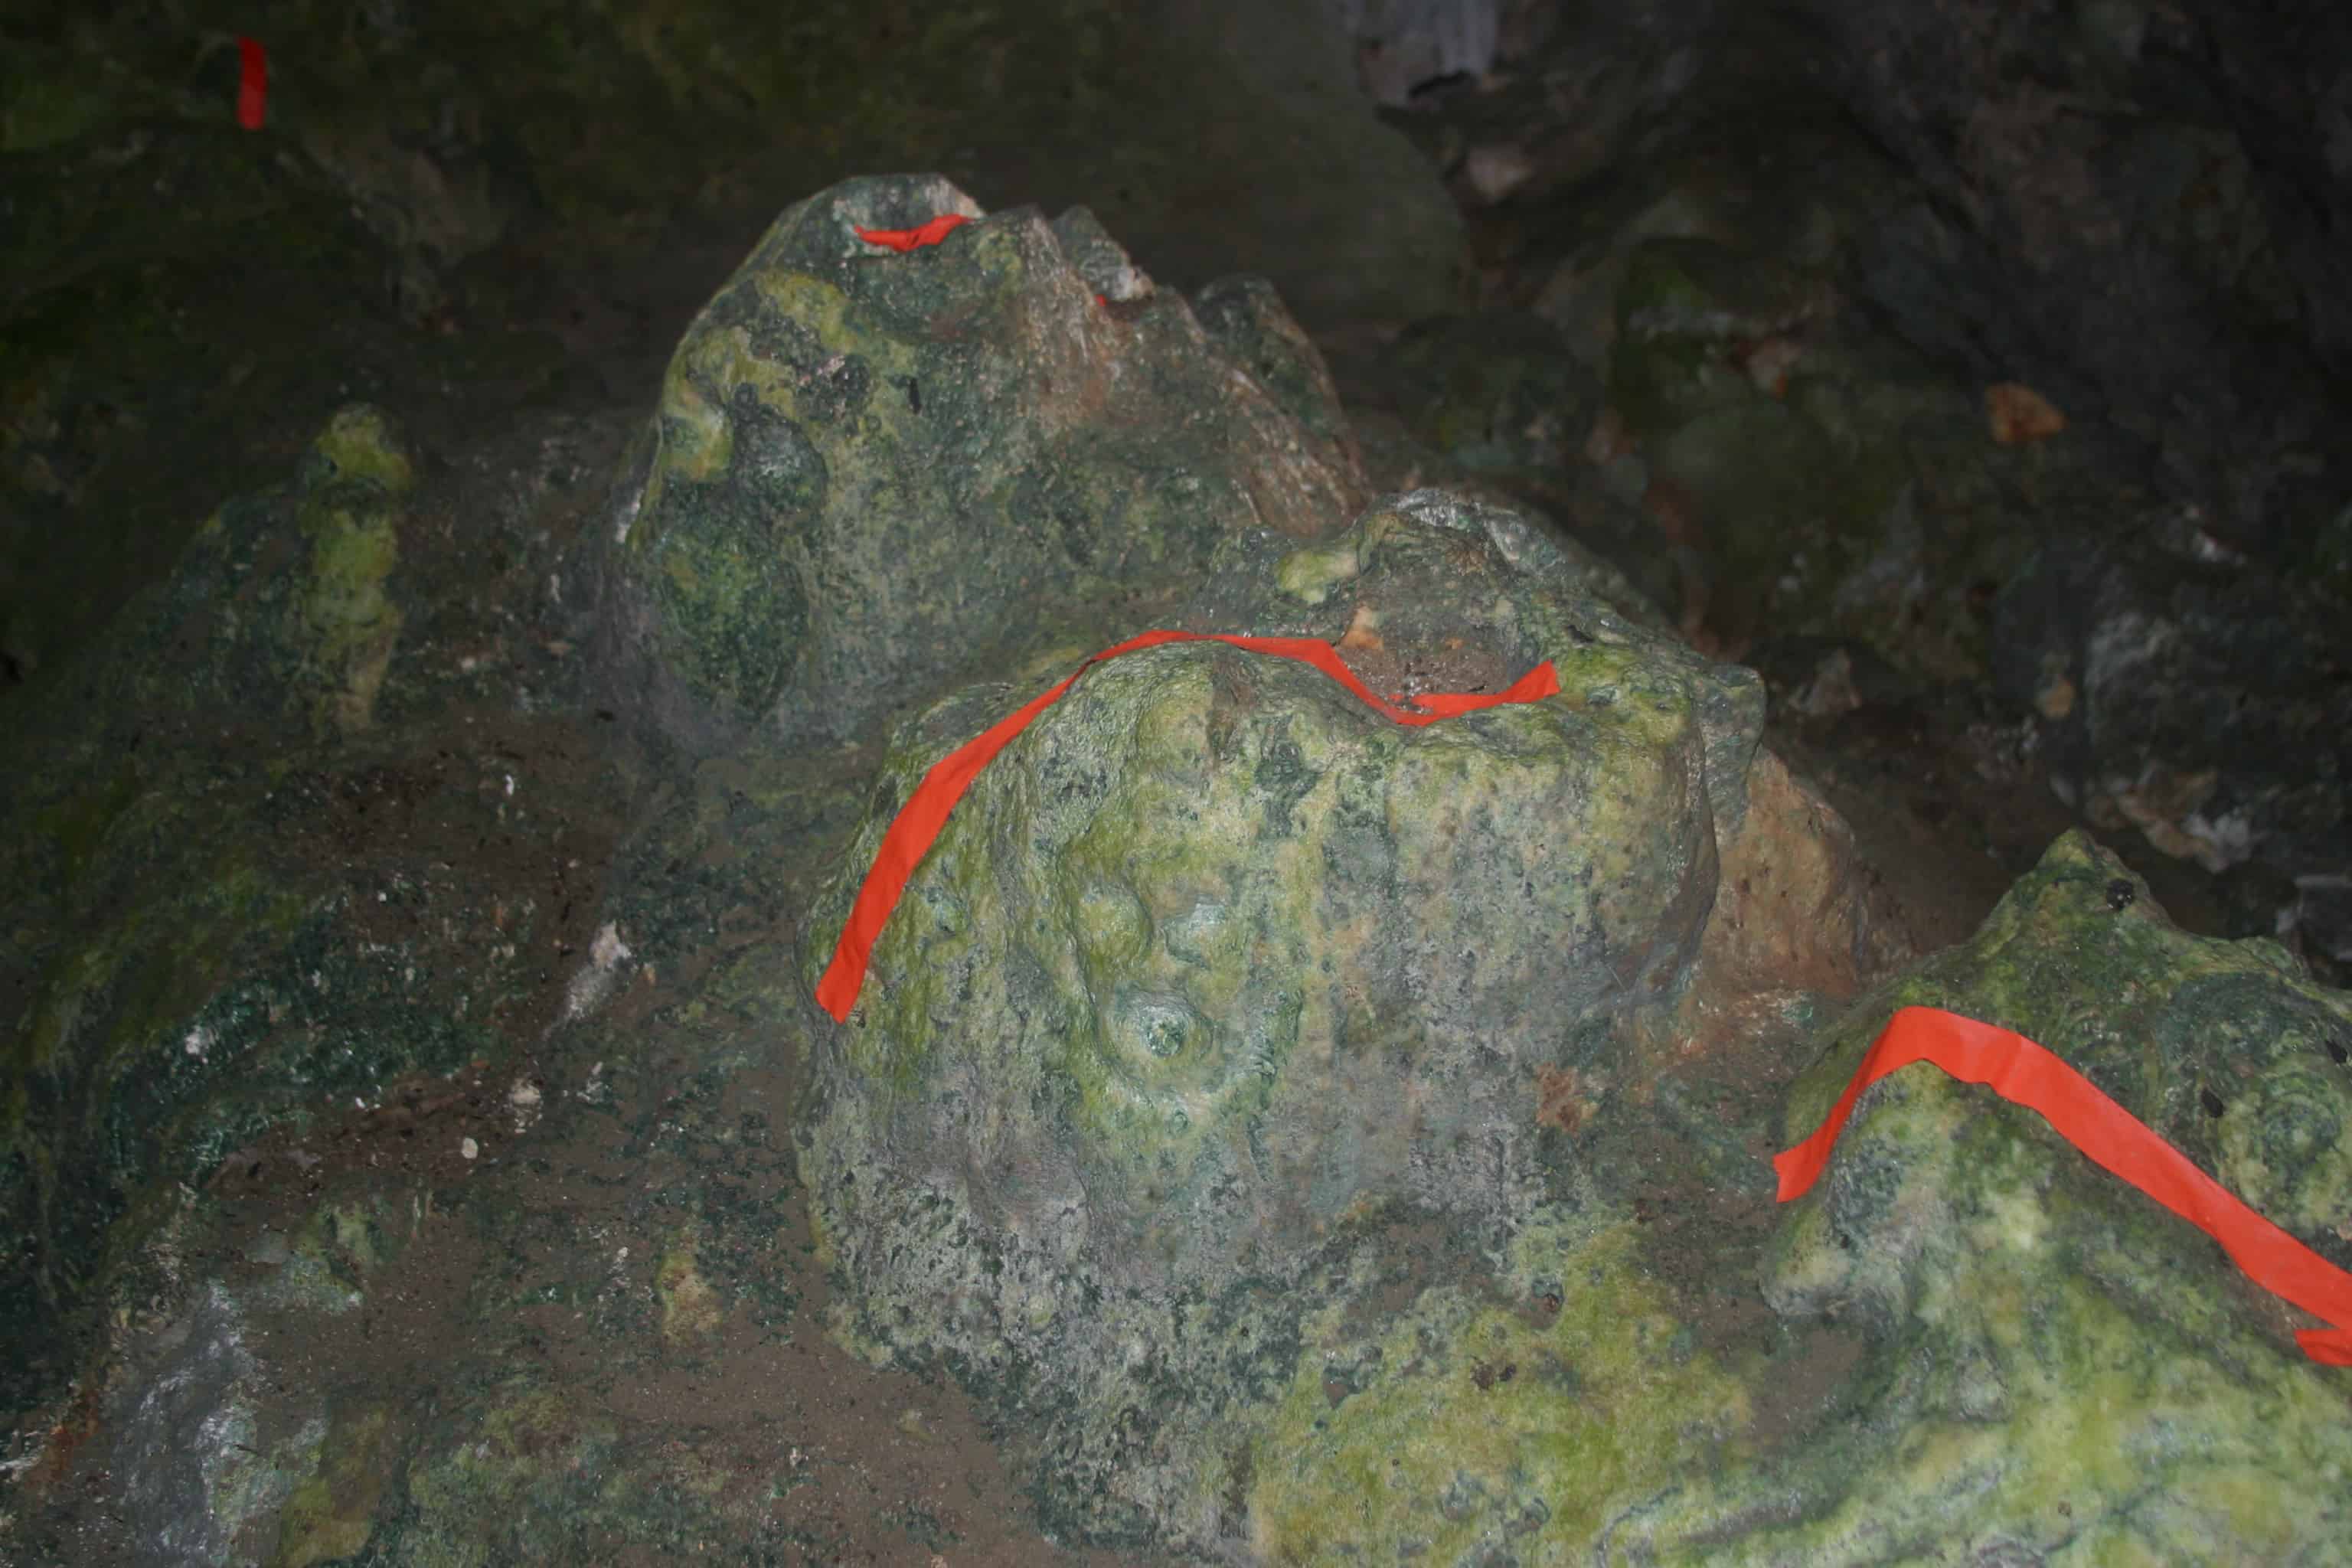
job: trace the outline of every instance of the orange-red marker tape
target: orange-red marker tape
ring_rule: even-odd
[[[837,1021],[845,1021],[858,997],[872,950],[913,872],[979,772],[1042,711],[1060,699],[1092,665],[1142,648],[1175,642],[1220,641],[1248,651],[1306,662],[1333,679],[1368,705],[1397,723],[1417,726],[1485,708],[1538,700],[1560,690],[1555,668],[1546,660],[1499,693],[1422,694],[1407,708],[1374,694],[1341,660],[1330,644],[1309,638],[1261,637],[1160,630],[1142,634],[1090,658],[1078,670],[933,765],[895,817],[866,876],[816,994],[817,1002]]]
[[[240,58],[240,83],[236,112],[239,124],[248,131],[260,130],[265,121],[268,81],[268,66],[266,50],[258,41],[249,37],[238,37],[237,43]]]
[[[1985,1084],[2003,1098],[2037,1112],[2095,1163],[2126,1181],[2217,1241],[2242,1273],[2258,1285],[2327,1322],[2331,1329],[2298,1331],[2295,1337],[2307,1357],[2330,1365],[2352,1365],[2352,1279],[2252,1210],[2053,1053],[2021,1035],[1940,1009],[1913,1006],[1897,1011],[1872,1046],[1834,1109],[1809,1138],[1774,1158],[1781,1203],[1803,1194],[1818,1178],[1861,1092],[1879,1079],[1916,1061],[1929,1061],[1960,1081]]]
[[[902,254],[922,247],[938,244],[949,234],[970,220],[965,215],[950,213],[937,216],[916,227],[905,229],[868,229],[853,226],[859,238],[866,243],[882,247]]]

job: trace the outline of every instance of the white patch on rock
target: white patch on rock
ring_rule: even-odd
[[[599,1008],[611,994],[621,963],[634,956],[633,950],[619,937],[616,922],[605,922],[591,943],[589,962],[575,973],[567,985],[565,1005],[558,1024],[568,1023],[588,1016]]]

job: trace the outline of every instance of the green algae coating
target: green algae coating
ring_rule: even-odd
[[[2352,1183],[2352,1068],[2332,1058],[2352,1041],[2352,1004],[2285,965],[2273,943],[2210,942],[2179,931],[2149,901],[2145,884],[2086,837],[2072,832],[2056,842],[2035,870],[2014,886],[1968,944],[1928,961],[1857,1007],[1822,1061],[1790,1090],[1787,1127],[1805,1131],[1835,1100],[1864,1023],[1905,1005],[1936,1005],[2001,1024],[2045,1045],[2256,1208],[2293,1230],[2300,1216],[2307,1231],[2350,1218],[2336,1200]],[[2325,1233],[2302,1238],[2350,1263],[2352,1246]]]
[[[978,1070],[988,1086],[981,1136],[1014,1164],[1011,1150],[1076,1135],[1097,1225],[1117,1216],[1152,1254],[1197,1259],[1241,1244],[1245,1232],[1215,1197],[1236,1183],[1265,1192],[1258,1234],[1296,1237],[1401,1182],[1417,1137],[1446,1150],[1475,1141],[1486,1089],[1466,1089],[1472,1036],[1505,1074],[1550,1053],[1568,1021],[1619,994],[1625,976],[1675,959],[1684,879],[1712,878],[1711,839],[1693,814],[1697,730],[1687,703],[1518,704],[1414,731],[1381,720],[1324,676],[1291,662],[1209,647],[1173,647],[1131,655],[1097,668],[981,777],[933,847],[873,952],[860,1023],[840,1047],[882,1136],[935,1088]],[[1379,1115],[1385,1083],[1400,1097],[1441,1096],[1422,1130]]]
[[[385,590],[400,554],[394,517],[346,507],[315,505],[305,509],[303,522],[312,546],[311,569],[299,592],[299,615],[311,643],[311,655],[326,689],[321,693],[322,713],[345,731],[363,728],[370,722],[403,619]]]
[[[294,610],[304,662],[319,689],[314,700],[315,716],[347,731],[365,727],[372,720],[404,619],[387,586],[400,559],[398,500],[414,489],[414,466],[388,417],[372,406],[354,404],[338,411],[312,444],[299,527],[310,548],[308,569],[296,589]]]
[[[388,416],[375,406],[362,404],[339,408],[311,445],[312,459],[326,464],[332,478],[368,480],[391,497],[404,497],[414,487],[414,463],[404,438]]]
[[[441,1568],[487,1568],[504,1562],[562,1560],[556,1542],[581,1544],[574,1537],[599,1523],[605,1510],[626,1500],[603,1497],[620,1441],[620,1426],[611,1416],[576,1413],[558,1393],[518,1377],[479,1394],[475,1406],[410,1462],[405,1476],[408,1504],[385,1548],[394,1560]]]
[[[1276,583],[1281,591],[1307,604],[1318,606],[1330,597],[1338,585],[1356,576],[1360,567],[1353,539],[1334,545],[1296,552],[1283,559],[1276,570]]]
[[[783,732],[846,738],[909,699],[930,698],[966,670],[1015,660],[1042,624],[1092,627],[1097,646],[1139,628],[1122,607],[1161,599],[1202,571],[1220,541],[1264,531],[1306,540],[1339,528],[1365,498],[1345,419],[1311,344],[1263,290],[1217,295],[1213,336],[1179,294],[1147,288],[1092,216],[1079,209],[1050,223],[1031,208],[988,215],[944,179],[912,176],[851,180],[789,208],[684,336],[666,375],[637,503],[611,542],[618,595],[604,613],[623,675],[650,688],[649,722],[700,748],[772,722]],[[944,212],[971,219],[938,245],[897,257],[858,241],[856,228],[907,226]]]
[[[268,1568],[306,1568],[353,1557],[366,1547],[374,1531],[374,1516],[394,1458],[394,1424],[390,1410],[372,1406],[336,1415],[315,1451],[315,1468],[294,1489],[280,1510],[278,1543]]]
[[[2211,1242],[2082,1156],[2033,1113],[1917,1064],[1865,1093],[1821,1184],[1787,1210],[1765,1260],[1765,1297],[1784,1318],[1843,1320],[1870,1338],[1845,1396],[1847,1412],[1768,1464],[1734,1468],[1646,1513],[1632,1541],[1662,1563],[1873,1564],[1942,1548],[2020,1561],[2227,1563],[2322,1561],[2352,1532],[2344,1490],[2352,1432],[2339,1373],[2305,1361],[2287,1331],[2305,1321],[2242,1279]],[[2071,834],[2012,889],[1974,939],[1871,994],[1829,1033],[1830,1050],[1790,1093],[1784,1138],[1795,1142],[1832,1103],[1885,1016],[1903,1005],[1936,1005],[2036,1038],[2244,1198],[2341,1268],[2352,1252],[2337,1232],[2352,1088],[2326,1046],[2352,1042],[2352,1005],[2282,966],[2272,944],[2204,941],[2176,930],[2112,855]]]
[[[720,1295],[697,1266],[697,1241],[690,1232],[666,1248],[656,1267],[654,1287],[660,1311],[660,1330],[666,1339],[679,1340],[705,1337],[717,1328],[726,1313]]]
[[[982,773],[919,865],[874,951],[862,997],[845,1027],[819,1026],[799,1152],[815,1238],[837,1283],[830,1328],[857,1355],[950,1370],[1009,1431],[1044,1520],[1101,1542],[1210,1543],[1239,1525],[1231,1464],[1250,1426],[1296,1375],[1303,1271],[1343,1234],[1381,1251],[1379,1215],[1438,1215],[1468,1232],[1516,1227],[1551,1182],[1528,1096],[1538,1066],[1613,1071],[1622,1021],[1678,997],[1716,888],[1715,826],[1740,809],[1759,709],[1758,686],[1615,616],[1512,517],[1427,491],[1374,510],[1346,539],[1349,595],[1377,608],[1402,645],[1462,650],[1507,679],[1550,658],[1563,692],[1413,728],[1392,724],[1311,668],[1212,643],[1163,646],[1093,667]],[[940,704],[900,730],[863,827],[814,909],[803,979],[812,985],[889,819],[929,766],[1031,693],[983,686]]]
[[[1370,1339],[1349,1335],[1336,1308],[1310,1323],[1297,1373],[1252,1447],[1249,1502],[1255,1549],[1266,1564],[1419,1561],[1445,1563],[1503,1560],[1476,1554],[1507,1552],[1523,1566],[1588,1562],[1605,1520],[1702,1458],[1748,1418],[1747,1391],[1706,1356],[1676,1353],[1677,1323],[1643,1275],[1631,1222],[1595,1225],[1545,1209],[1515,1237],[1509,1281],[1563,1280],[1559,1312],[1549,1321],[1454,1286],[1433,1288]]]

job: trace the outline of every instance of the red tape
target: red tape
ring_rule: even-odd
[[[1070,676],[933,765],[896,816],[869,868],[816,992],[817,1002],[838,1022],[845,1022],[862,988],[872,950],[918,865],[977,775],[998,752],[1096,664],[1147,647],[1179,642],[1218,641],[1249,651],[1307,663],[1341,684],[1362,701],[1396,723],[1416,727],[1485,708],[1535,701],[1558,693],[1560,687],[1552,663],[1545,660],[1500,693],[1422,694],[1407,708],[1376,695],[1348,668],[1329,644],[1311,638],[1263,637],[1160,630],[1144,633],[1094,656]]]
[[[868,229],[853,226],[857,236],[862,241],[904,254],[921,247],[937,245],[949,234],[970,220],[965,215],[950,213],[937,216],[916,227],[904,229]]]
[[[1897,1011],[1870,1048],[1834,1109],[1808,1139],[1775,1157],[1780,1203],[1806,1193],[1820,1175],[1862,1091],[1880,1079],[1911,1063],[1927,1060],[1961,1082],[1983,1084],[2003,1098],[2040,1114],[2091,1161],[2135,1186],[2219,1243],[2240,1270],[2257,1285],[2329,1323],[2330,1329],[2297,1331],[2296,1341],[2309,1359],[2330,1365],[2352,1366],[2352,1276],[2330,1264],[2227,1191],[2174,1147],[2045,1047],[2011,1031],[1937,1008],[1912,1006]]]
[[[258,41],[249,37],[240,37],[236,39],[240,58],[240,82],[236,113],[239,125],[249,131],[260,130],[265,121],[268,83],[268,65],[266,50]]]

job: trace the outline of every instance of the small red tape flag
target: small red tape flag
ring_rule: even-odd
[[[918,865],[979,773],[1039,714],[1061,698],[1091,666],[1143,648],[1176,642],[1219,641],[1248,651],[1305,662],[1339,682],[1376,711],[1400,724],[1420,727],[1451,716],[1500,705],[1538,701],[1560,690],[1555,668],[1546,660],[1499,693],[1423,694],[1405,707],[1377,695],[1349,669],[1329,643],[1309,638],[1263,637],[1160,630],[1144,633],[1094,656],[1070,676],[932,766],[891,823],[863,882],[815,994],[818,1002],[837,1022],[845,1022],[858,997],[872,950]]]
[[[862,241],[904,254],[921,247],[937,245],[949,234],[970,220],[964,214],[941,214],[911,229],[868,229],[853,226],[857,236]]]
[[[240,37],[236,39],[240,59],[240,81],[236,114],[239,124],[249,132],[260,129],[265,121],[268,85],[268,64],[266,49],[258,41],[249,37]]]
[[[2259,1215],[2052,1052],[2021,1035],[1940,1009],[1915,1006],[1898,1009],[1865,1055],[1835,1107],[1808,1139],[1775,1157],[1779,1202],[1789,1202],[1809,1190],[1829,1163],[1831,1152],[1864,1089],[1906,1065],[1927,1060],[1961,1082],[1983,1084],[2006,1100],[2034,1110],[2094,1163],[2136,1187],[2217,1241],[2240,1270],[2255,1284],[2329,1323],[2329,1329],[2297,1331],[2296,1340],[2308,1358],[2329,1365],[2352,1366],[2352,1276],[2328,1263],[2283,1229]]]

